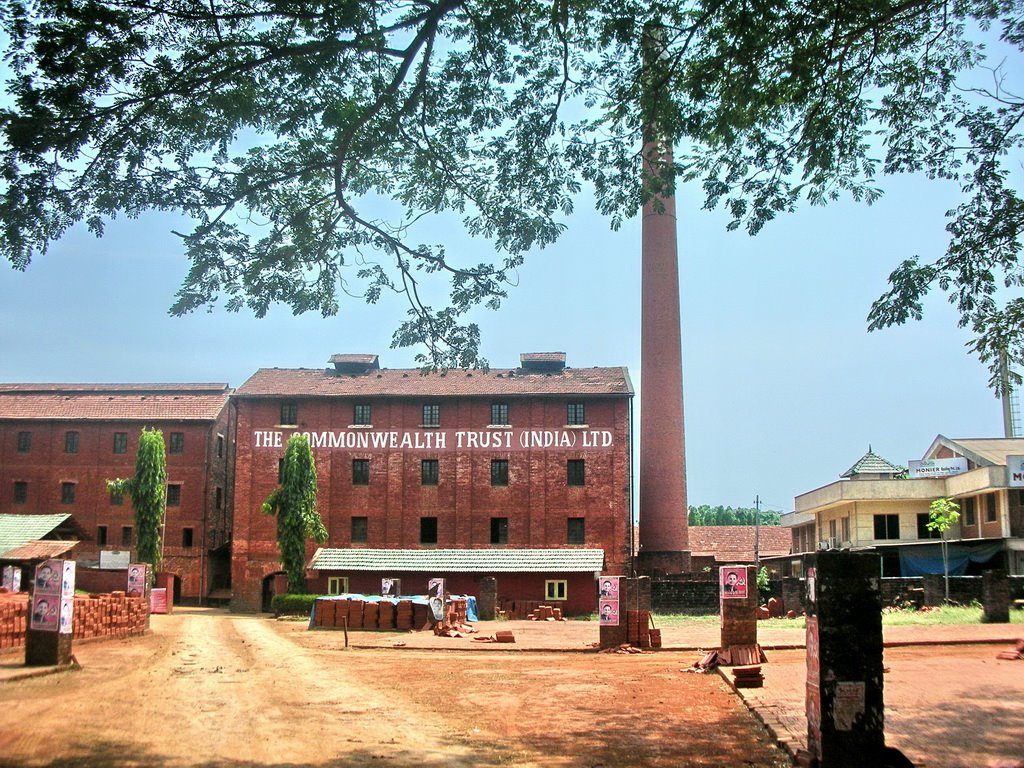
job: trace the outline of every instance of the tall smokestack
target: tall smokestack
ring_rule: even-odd
[[[640,462],[639,571],[651,575],[683,572],[689,569],[682,373],[681,333],[675,201],[674,194],[660,180],[671,178],[672,147],[660,140],[656,117],[651,116],[646,123],[643,167],[645,187],[654,190],[642,212],[642,270]],[[645,52],[648,66],[662,53],[661,29],[648,29]],[[652,76],[646,82],[659,80]]]

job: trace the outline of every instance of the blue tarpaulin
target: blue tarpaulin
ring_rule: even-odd
[[[942,550],[940,545],[921,547],[901,547],[899,551],[901,575],[907,577],[944,574]],[[948,543],[949,575],[963,575],[966,571],[969,562],[986,563],[1002,550],[1002,541],[976,545],[969,545],[961,543]]]

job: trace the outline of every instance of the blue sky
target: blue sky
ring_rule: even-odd
[[[970,335],[956,327],[956,316],[940,293],[929,300],[924,321],[868,335],[865,318],[871,302],[885,290],[887,274],[905,257],[915,254],[934,259],[945,247],[944,215],[958,197],[956,187],[912,178],[884,179],[885,197],[873,206],[844,202],[824,208],[804,207],[773,222],[757,237],[726,231],[724,215],[701,210],[699,190],[681,189],[677,197],[689,504],[748,506],[759,496],[765,509],[791,510],[794,496],[834,481],[869,449],[901,465],[921,456],[937,433],[952,437],[1001,437],[1001,405],[987,387],[987,370],[963,348]],[[390,350],[391,333],[406,311],[399,298],[368,307],[349,299],[338,317],[294,316],[280,307],[261,320],[220,310],[175,319],[166,314],[188,266],[172,230],[183,224],[170,216],[154,214],[138,220],[113,222],[101,241],[77,229],[22,272],[0,269],[0,380],[8,382],[224,382],[237,387],[259,367],[323,367],[334,352],[377,353],[384,367],[414,366],[414,350]],[[558,244],[530,255],[501,311],[475,313],[483,335],[483,354],[494,367],[516,366],[520,352],[564,351],[571,367],[626,365],[639,392],[639,218],[614,232],[583,198]],[[489,244],[443,230],[449,250],[466,253],[471,264],[489,258]]]

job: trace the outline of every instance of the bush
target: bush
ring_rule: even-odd
[[[315,601],[320,595],[308,594],[282,594],[273,596],[271,604],[271,607],[276,617],[285,616],[309,616]]]

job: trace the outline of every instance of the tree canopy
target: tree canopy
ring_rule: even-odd
[[[748,525],[756,524],[776,526],[780,524],[780,513],[775,511],[759,510],[752,508],[736,508],[719,505],[715,506],[705,505],[690,505],[688,509],[688,525],[693,526]]]
[[[751,233],[804,200],[816,205],[846,195],[871,202],[885,173],[916,172],[960,183],[963,202],[948,213],[949,246],[945,253],[912,254],[890,275],[890,289],[870,308],[870,329],[920,318],[925,295],[937,285],[974,333],[973,349],[998,374],[998,354],[1024,357],[1024,302],[1013,294],[1023,278],[1018,261],[1024,206],[1018,191],[1023,100],[1012,91],[999,55],[987,59],[983,38],[1019,55],[1024,32],[1021,0],[823,0],[640,2],[633,0],[115,0],[7,0],[2,15],[10,74],[2,124],[0,251],[20,270],[79,221],[99,235],[110,218],[151,209],[182,212],[195,226],[179,235],[191,266],[171,309],[176,315],[219,304],[264,315],[273,303],[334,316],[350,294],[375,303],[387,290],[405,294],[411,309],[394,335],[394,345],[426,345],[421,361],[440,366],[479,365],[479,331],[467,313],[479,305],[498,307],[526,253],[554,242],[585,184],[613,227],[637,212],[644,200],[678,182],[701,186],[707,208],[721,206]],[[432,216],[460,218],[467,232],[490,241],[492,257],[446,251],[445,243],[420,242],[416,224]],[[645,184],[640,176],[645,127],[656,125],[661,146],[675,147],[675,164],[653,158],[658,172]],[[447,297],[431,285],[446,276]]]
[[[280,484],[263,503],[262,512],[277,516],[277,537],[283,568],[288,578],[288,592],[293,595],[306,593],[305,566],[305,539],[310,538],[319,543],[326,541],[328,535],[317,509],[317,480],[315,463],[308,439],[302,434],[292,434],[287,444],[282,466]]]
[[[132,478],[108,480],[106,484],[109,491],[117,495],[127,494],[133,503],[137,556],[140,562],[149,563],[152,567],[149,572],[150,578],[159,570],[162,558],[163,527],[166,510],[166,450],[162,431],[155,429],[143,429],[140,434],[135,464],[135,473]]]

